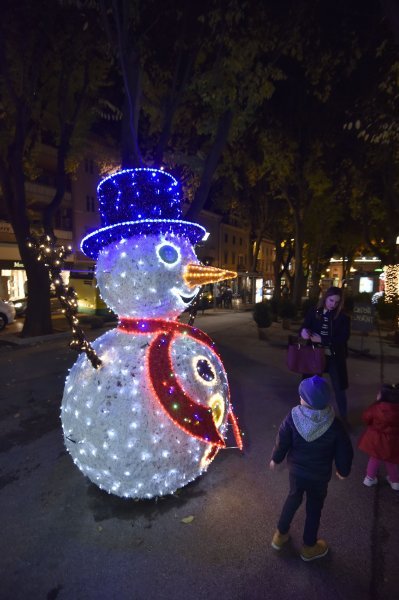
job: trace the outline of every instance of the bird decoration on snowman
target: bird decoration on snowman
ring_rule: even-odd
[[[165,171],[147,168],[121,170],[99,182],[98,191],[102,227],[84,238],[81,243],[82,252],[96,261],[96,277],[100,292],[107,305],[118,315],[118,326],[92,342],[101,364],[96,370],[83,353],[69,371],[62,401],[61,417],[66,447],[79,469],[100,488],[121,497],[144,499],[171,494],[199,476],[226,444],[228,426],[232,425],[237,447],[242,449],[242,438],[231,406],[227,377],[220,357],[211,339],[199,329],[179,322],[178,318],[194,300],[202,285],[235,277],[237,273],[202,265],[197,258],[193,246],[204,238],[206,231],[201,225],[181,219],[180,185],[174,177]]]

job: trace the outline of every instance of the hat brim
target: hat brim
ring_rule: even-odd
[[[100,251],[110,244],[117,241],[139,235],[166,233],[171,233],[188,238],[193,245],[196,244],[204,238],[207,232],[205,228],[198,224],[187,221],[177,220],[149,219],[138,221],[124,222],[96,230],[85,237],[81,242],[80,248],[85,255],[96,260]]]

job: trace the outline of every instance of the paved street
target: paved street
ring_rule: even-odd
[[[303,508],[299,511],[292,527],[292,543],[279,554],[269,545],[288,486],[288,470],[283,466],[273,473],[267,468],[278,424],[297,401],[298,377],[285,367],[285,350],[288,332],[275,323],[268,331],[268,340],[260,340],[250,312],[210,311],[198,316],[195,324],[214,338],[221,352],[229,378],[233,404],[245,436],[245,450],[229,449],[219,453],[206,474],[173,496],[155,501],[137,502],[108,495],[89,482],[74,465],[64,447],[59,417],[64,378],[77,355],[68,348],[68,338],[62,335],[38,344],[13,345],[4,343],[13,336],[11,329],[0,336],[0,509],[2,517],[0,544],[1,577],[0,600],[187,600],[283,600],[392,600],[398,598],[399,582],[397,559],[399,551],[399,493],[392,491],[383,476],[375,489],[362,486],[367,456],[356,450],[352,474],[345,482],[332,478],[319,532],[330,544],[330,553],[318,562],[304,563],[298,556],[302,536]],[[375,334],[364,339],[354,334],[349,342],[352,349],[348,362],[350,378],[349,398],[353,445],[361,431],[359,413],[374,400],[382,372],[386,382],[399,381],[399,348],[386,339],[381,342]],[[102,330],[89,330],[90,337],[97,337]],[[385,360],[381,369],[381,349]]]

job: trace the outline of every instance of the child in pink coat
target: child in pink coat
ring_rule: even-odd
[[[364,411],[362,419],[368,427],[359,437],[358,447],[370,456],[367,467],[367,473],[363,482],[366,486],[370,487],[378,483],[377,475],[380,465],[384,462],[387,473],[387,479],[393,490],[399,491],[399,384],[393,385],[383,384],[377,396],[377,401]]]

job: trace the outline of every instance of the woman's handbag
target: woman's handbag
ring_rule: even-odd
[[[289,370],[298,373],[312,375],[323,373],[326,365],[325,352],[323,347],[313,344],[301,343],[299,340],[295,342],[290,340],[287,352],[287,366]]]

